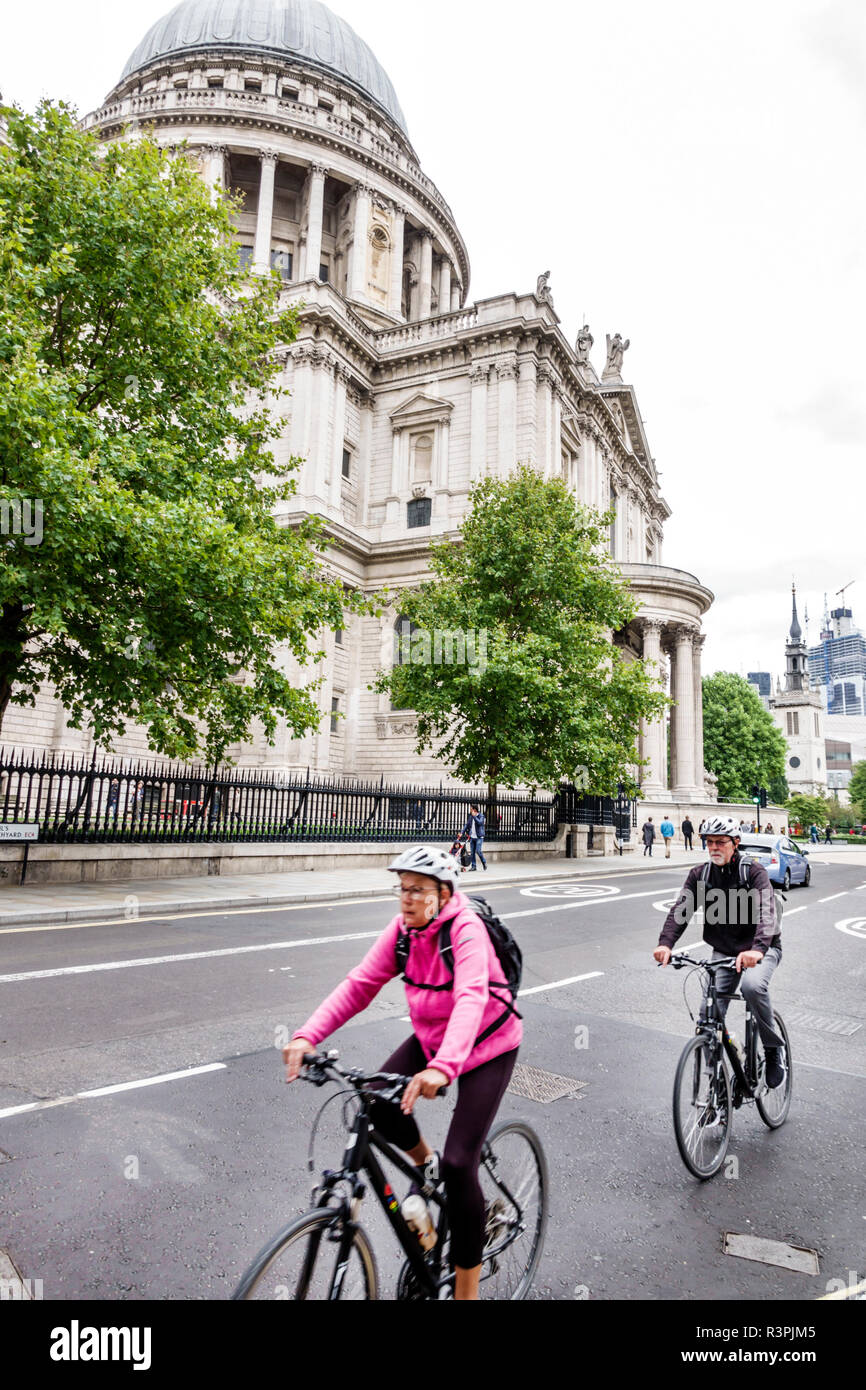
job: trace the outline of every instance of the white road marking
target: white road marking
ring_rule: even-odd
[[[503,920],[566,910],[573,910],[584,907],[612,903],[618,904],[626,901],[653,896],[657,893],[658,889],[653,889],[644,892],[606,897],[583,901],[574,901],[561,904],[551,905],[536,909],[523,910],[515,912],[505,912],[500,914]]]
[[[852,918],[838,921],[834,924],[837,929],[860,939],[866,939],[866,919],[862,918]]]
[[[821,904],[841,897],[847,895],[845,891],[838,893],[818,900]]]
[[[572,899],[595,895],[606,896],[620,894],[620,889],[612,885],[585,883],[571,880],[565,883],[549,883],[527,887],[520,889],[520,895],[534,897],[562,897]]]
[[[220,1070],[227,1069],[227,1063],[215,1062],[188,1069],[159,1075],[130,1082],[92,1089],[67,1096],[7,1108],[0,1111],[0,1119],[27,1111],[54,1107],[71,1103],[84,1098],[92,1098],[164,1083],[170,1081]]]
[[[562,987],[585,980],[598,977],[603,976],[604,972],[594,971],[575,977],[571,977],[546,984],[533,987],[525,990],[521,989],[517,999],[521,999],[528,995],[546,991]]]
[[[790,916],[809,909],[807,905],[802,906],[791,909],[785,909],[783,917],[783,920],[787,920]]]
[[[282,950],[304,946],[312,946],[379,937],[382,933],[378,931],[338,935],[220,949],[209,951],[111,962],[18,973],[0,976],[0,983],[10,983],[36,979],[165,964],[273,950]]]

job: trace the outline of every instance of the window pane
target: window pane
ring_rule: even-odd
[[[407,507],[407,526],[409,529],[430,526],[432,509],[432,499],[428,498],[410,500]]]

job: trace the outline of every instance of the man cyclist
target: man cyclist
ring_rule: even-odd
[[[679,897],[665,920],[653,957],[664,967],[670,962],[673,947],[698,907],[704,904],[704,940],[713,947],[712,961],[728,956],[736,957],[735,968],[726,967],[715,974],[720,996],[734,991],[741,973],[740,990],[756,1021],[766,1057],[766,1084],[773,1089],[784,1080],[783,1038],[775,1028],[768,983],[781,959],[781,935],[776,923],[774,895],[765,868],[752,860],[743,861],[739,851],[740,831],[738,820],[730,815],[708,818],[705,830],[710,867],[700,864],[691,868]],[[745,877],[748,892],[742,893],[741,860],[748,866]],[[720,997],[720,1007],[723,1020],[729,1000]]]

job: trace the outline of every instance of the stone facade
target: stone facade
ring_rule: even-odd
[[[520,461],[565,480],[582,502],[616,512],[609,543],[640,603],[641,617],[613,638],[625,657],[648,656],[676,700],[669,738],[665,719],[640,731],[641,755],[649,758],[645,794],[691,801],[705,799],[700,692],[701,620],[713,597],[694,577],[662,564],[663,526],[669,516],[633,387],[620,376],[626,343],[613,347],[601,379],[589,358],[592,336],[585,326],[573,346],[556,315],[546,273],[533,291],[469,302],[469,255],[448,204],[421,168],[382,70],[366,83],[361,59],[319,61],[311,45],[257,52],[249,28],[228,37],[213,26],[184,41],[179,20],[169,42],[154,29],[130,60],[123,79],[84,124],[106,141],[148,133],[168,147],[186,146],[218,198],[224,189],[243,192],[237,240],[252,274],[276,266],[284,277],[283,302],[301,306],[299,338],[286,350],[282,381],[291,391],[277,458],[303,458],[296,494],[284,510],[285,525],[312,511],[326,520],[331,572],[367,593],[416,585],[426,574],[430,537],[453,534],[468,509],[472,486],[486,475],[505,476]],[[321,729],[299,741],[280,734],[272,748],[257,734],[234,752],[240,763],[440,781],[445,771],[436,758],[413,755],[413,716],[368,689],[377,669],[391,660],[396,609],[382,621],[353,618],[338,640],[327,635]],[[69,747],[63,716],[46,695],[37,709],[11,715],[7,732],[16,742]],[[143,738],[133,730],[117,747],[120,754],[146,752]],[[347,26],[329,16],[345,53]],[[86,752],[86,736],[71,737]]]

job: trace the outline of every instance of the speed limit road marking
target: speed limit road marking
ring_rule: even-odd
[[[527,896],[578,898],[583,897],[597,899],[601,897],[619,894],[621,890],[615,886],[592,884],[581,882],[563,882],[537,885],[521,889],[521,894]]]
[[[866,940],[866,918],[860,917],[844,919],[835,923],[836,929],[856,937]]]

